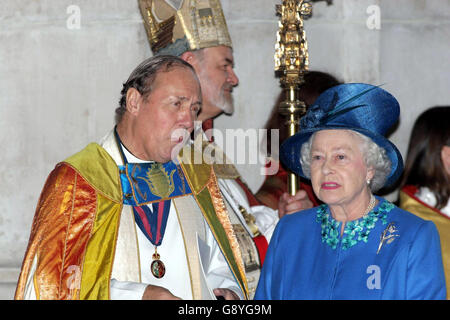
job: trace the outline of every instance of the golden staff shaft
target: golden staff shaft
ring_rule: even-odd
[[[277,40],[275,56],[275,71],[280,75],[280,82],[286,93],[286,99],[279,106],[279,113],[287,118],[287,128],[289,137],[293,135],[299,130],[299,120],[306,112],[306,108],[305,104],[297,99],[298,88],[304,81],[303,77],[308,68],[308,55],[306,37],[303,28],[303,18],[309,17],[312,12],[312,6],[307,0],[283,0],[282,5],[276,5],[277,14],[281,16],[279,24],[279,30],[277,34]],[[298,190],[298,180],[296,174],[290,173],[288,177],[288,191],[293,196]]]
[[[295,112],[291,112],[290,114],[289,112],[289,119],[287,123],[288,124],[287,128],[289,137],[292,136],[298,131],[299,127],[298,119],[296,119],[296,115]],[[297,177],[294,173],[290,172],[288,176],[288,191],[290,195],[295,195],[299,187],[299,183]],[[296,99],[296,89],[292,86],[290,87],[289,88],[289,96],[288,94],[289,100],[287,100],[291,103],[295,103]]]

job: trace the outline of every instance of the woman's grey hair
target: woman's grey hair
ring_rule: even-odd
[[[138,65],[130,75],[127,81],[123,85],[119,102],[119,106],[115,111],[115,120],[117,125],[121,121],[122,117],[126,110],[126,96],[129,89],[134,87],[146,100],[152,89],[152,85],[158,73],[171,71],[174,67],[182,67],[190,69],[195,74],[193,67],[190,64],[178,57],[169,55],[161,55],[149,58]]]
[[[367,167],[374,167],[374,176],[369,185],[372,192],[376,192],[383,187],[391,170],[391,162],[388,157],[384,148],[379,146],[368,137],[353,130],[346,130],[358,136],[361,140],[361,144],[360,147]],[[313,140],[316,133],[314,133],[307,142],[302,145],[301,152],[300,161],[304,175],[310,179],[311,174],[310,166],[311,164],[311,149]]]

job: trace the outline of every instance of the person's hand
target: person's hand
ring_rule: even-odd
[[[181,300],[181,298],[174,296],[170,291],[165,288],[159,286],[149,285],[146,288],[142,297],[142,300]]]
[[[280,198],[278,204],[278,212],[279,218],[282,218],[284,215],[293,213],[302,210],[308,209],[313,207],[313,203],[309,199],[306,191],[302,190],[298,190],[294,196],[292,196],[287,193],[283,193]]]
[[[213,290],[213,291],[216,296],[223,296],[225,300],[240,300],[239,296],[233,291],[229,289],[221,288],[217,288]]]

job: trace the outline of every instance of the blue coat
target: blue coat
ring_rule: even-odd
[[[435,225],[397,207],[383,199],[377,197],[380,202],[367,216],[346,224],[344,234],[340,236],[341,223],[332,218],[329,209],[326,205],[288,215],[280,220],[271,239],[255,296],[257,300],[314,299],[324,300],[334,299],[445,299],[446,291],[439,237]],[[380,241],[383,234],[385,241]]]

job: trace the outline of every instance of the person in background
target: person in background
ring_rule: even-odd
[[[280,220],[272,237],[257,289],[255,299],[415,299],[445,299],[446,291],[439,237],[434,223],[422,219],[373,194],[382,187],[390,186],[400,177],[403,167],[403,160],[396,146],[384,137],[387,131],[399,118],[400,108],[396,98],[379,87],[361,83],[350,83],[336,86],[325,91],[319,97],[301,120],[301,131],[286,140],[280,148],[280,159],[287,167],[300,176],[311,179],[313,190],[323,205],[286,216]]]
[[[294,196],[286,196],[276,210],[262,204],[244,182],[240,174],[226,154],[214,141],[213,136],[207,136],[213,129],[213,119],[223,113],[230,114],[234,112],[233,89],[240,82],[234,71],[234,59],[231,39],[219,0],[206,0],[202,1],[188,0],[178,2],[165,0],[139,0],[139,4],[153,55],[167,54],[178,56],[192,65],[200,80],[203,102],[198,118],[202,123],[204,131],[196,135],[193,145],[202,147],[201,154],[214,155],[208,162],[214,162],[213,166],[234,231],[237,237],[244,262],[248,283],[249,295],[252,299],[259,277],[260,270],[273,231],[281,213],[281,215],[312,207],[312,203],[303,189]]]
[[[274,162],[278,162],[278,170],[274,175],[268,172],[262,185],[255,195],[257,199],[270,208],[277,209],[280,197],[286,197],[288,180],[288,173],[283,166],[278,160],[279,159],[278,150],[271,150],[271,129],[278,129],[279,137],[279,145],[288,138],[285,122],[286,118],[278,113],[278,105],[285,100],[285,93],[283,90],[280,94],[265,127],[268,131],[267,140],[267,151],[268,159],[267,168],[271,168]],[[308,71],[304,77],[304,82],[299,88],[299,100],[304,102],[307,108],[311,106],[320,94],[331,87],[341,84],[335,77],[328,73],[317,71]],[[318,206],[319,202],[315,196],[309,182],[298,176],[300,189],[305,190],[314,206]]]
[[[450,299],[449,293],[450,285],[450,106],[437,106],[424,111],[415,121],[410,138],[403,176],[400,183],[399,206],[404,209],[426,220],[434,221],[440,235],[443,260],[447,286],[447,299]]]

